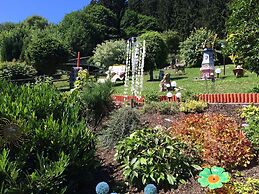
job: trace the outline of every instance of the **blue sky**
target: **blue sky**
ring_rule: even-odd
[[[89,4],[90,0],[0,0],[0,23],[7,22],[13,22],[17,23],[23,20],[29,16],[36,15],[42,16],[48,19],[48,21],[53,23],[57,23],[63,19],[64,15],[73,11],[81,9],[85,6]]]

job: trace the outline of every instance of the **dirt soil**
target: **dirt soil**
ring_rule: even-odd
[[[115,153],[114,149],[110,149],[99,147],[97,150],[97,157],[101,160],[101,165],[99,168],[99,172],[96,178],[96,184],[101,181],[105,181],[109,184],[111,189],[110,192],[115,192],[123,194],[143,194],[143,191],[138,191],[136,188],[127,186],[123,178],[123,174],[114,158]],[[182,185],[181,184],[178,188],[174,188],[166,190],[160,189],[158,194],[205,194],[208,190],[201,187],[197,181],[197,176],[188,180],[186,184]],[[175,115],[146,114],[142,116],[142,121],[146,123],[148,126],[153,127],[159,125],[167,128],[171,126],[173,122],[183,117],[185,113],[180,113]],[[240,115],[240,111],[241,105],[210,105],[206,112],[207,113],[220,113],[225,115],[230,116],[236,119],[238,123],[242,124],[243,122],[239,115]],[[255,178],[259,178],[259,159],[257,158],[249,168],[243,169],[238,169],[238,173],[235,171],[232,172],[232,179],[243,181],[248,177]],[[221,192],[219,193],[223,194],[226,192]],[[95,193],[93,190],[93,194]]]

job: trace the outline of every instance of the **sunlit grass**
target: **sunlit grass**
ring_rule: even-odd
[[[187,68],[184,75],[177,75],[174,70],[166,70],[165,72],[171,74],[171,80],[176,82],[178,87],[184,88],[185,90],[190,91],[194,93],[246,93],[250,91],[254,87],[259,85],[258,80],[259,82],[259,77],[257,77],[255,73],[252,73],[248,71],[245,72],[245,76],[240,78],[236,78],[233,73],[234,65],[226,65],[226,74],[227,75],[223,76],[223,67],[221,67],[222,71],[220,78],[216,80],[214,84],[211,80],[207,80],[209,81],[199,80],[200,74],[200,68]],[[163,92],[159,92],[159,80],[153,81],[149,81],[149,75],[145,75],[144,79],[144,83],[143,94],[152,92],[156,92],[159,94]],[[120,83],[115,86],[115,93],[119,94],[123,94],[124,90],[124,86]],[[154,71],[154,77],[158,79],[159,71]]]

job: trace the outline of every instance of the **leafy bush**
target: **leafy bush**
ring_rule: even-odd
[[[126,44],[124,40],[119,40],[115,41],[109,40],[111,41],[106,41],[103,43],[96,46],[92,59],[95,64],[96,65],[108,69],[108,67],[114,64],[122,64],[125,62],[126,50]]]
[[[220,114],[210,114],[212,115],[204,114],[194,114],[192,115],[187,115],[184,119],[173,124],[169,131],[170,135],[190,144],[194,147],[199,147],[201,150],[201,157],[205,164],[225,167],[230,169],[239,166],[247,166],[254,157],[251,144],[245,135],[240,129],[236,121],[231,118],[225,116]]]
[[[246,119],[248,120],[255,116],[259,115],[259,107],[253,105],[249,105],[245,107],[242,109],[242,112],[241,117]]]
[[[160,101],[160,97],[158,93],[156,92],[147,92],[149,93],[145,94],[145,103],[155,102],[159,102]]]
[[[249,126],[247,126],[241,129],[245,132],[245,133],[247,137],[251,142],[252,144],[254,149],[259,153],[259,107],[253,106],[254,105],[250,105],[244,108],[243,107],[243,112],[241,115],[241,117],[245,118],[248,125]]]
[[[189,100],[185,102],[182,102],[180,105],[180,111],[186,113],[193,113],[197,112],[200,113],[204,111],[208,106],[208,104],[206,102],[193,100]]]
[[[111,96],[113,92],[112,84],[111,82],[99,83],[88,82],[84,88],[83,87],[82,91],[80,95],[81,109],[82,114],[86,119],[89,123],[91,123],[95,126],[99,124],[103,117],[107,115],[113,106],[113,101]]]
[[[249,93],[259,93],[259,86],[255,86],[257,87],[253,87],[250,91],[249,89]]]
[[[116,147],[116,159],[120,164],[123,170],[123,173],[127,181],[135,185],[144,185],[147,183],[166,184],[176,185],[181,182],[186,178],[190,176],[193,170],[192,165],[195,161],[193,156],[186,146],[186,145],[176,140],[171,138],[159,129],[141,129],[143,130],[138,130],[133,133],[128,137],[120,142]]]
[[[257,0],[243,1],[245,0],[234,0],[230,2],[229,7],[230,13],[228,19],[226,23],[228,33],[226,49],[228,54],[234,54],[237,58],[238,61],[242,61],[244,63],[243,66],[247,69],[254,72],[259,76],[259,69],[258,65],[259,57],[258,53],[259,47],[259,41],[257,37],[259,36],[258,24],[259,20],[258,21],[259,15],[259,6]]]
[[[138,110],[133,109],[129,107],[123,107],[113,112],[107,123],[107,128],[104,129],[103,132],[104,143],[107,145],[111,147],[117,144],[117,142],[128,136],[131,133],[137,129],[140,129],[142,125],[141,124],[140,117],[137,111]]]
[[[2,61],[6,61],[19,60],[21,56],[22,50],[23,50],[25,37],[26,37],[28,32],[25,30],[19,27],[15,27],[15,28],[5,31],[0,34],[0,60]]]
[[[0,78],[2,78],[10,80],[21,79],[30,78],[34,77],[37,73],[36,69],[33,67],[24,63],[6,62],[0,64]]]
[[[55,193],[76,192],[83,185],[92,181],[89,177],[91,177],[96,165],[95,156],[95,137],[92,132],[87,129],[85,123],[79,119],[79,105],[73,93],[66,97],[47,84],[39,84],[32,86],[23,86],[19,87],[5,81],[0,81],[0,102],[1,106],[0,113],[0,117],[5,118],[0,121],[0,178],[1,182],[0,193],[35,193],[39,192],[46,193]]]
[[[259,179],[257,179],[248,178],[245,183],[239,182],[234,182],[235,191],[239,194],[249,194],[253,193],[254,194],[258,194],[259,192]]]
[[[204,42],[213,36],[214,36],[214,33],[212,31],[205,29],[201,28],[203,29],[198,29],[193,32],[192,33],[186,40],[180,43],[180,58],[185,61],[186,65],[190,67],[199,66],[201,65],[202,61],[202,52],[197,49],[201,47],[202,47]]]
[[[43,74],[47,74],[51,75],[55,73],[59,65],[67,60],[69,53],[67,48],[62,42],[62,41],[57,39],[49,34],[45,33],[35,33],[32,37],[25,52],[25,56],[26,60],[27,63],[32,65],[36,68],[39,73]]]
[[[145,103],[143,109],[144,112],[147,113],[152,113],[150,114],[155,113],[166,114],[168,115],[173,114],[179,112],[179,109],[176,103],[166,102],[151,102],[149,103]]]

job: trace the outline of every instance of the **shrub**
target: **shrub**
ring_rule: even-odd
[[[24,45],[24,41],[27,36],[28,36],[28,32],[25,30],[17,26],[17,27],[14,28],[3,32],[0,35],[0,60],[3,61],[11,61],[15,59],[18,60],[20,59],[21,55]]]
[[[247,120],[248,120],[255,116],[259,115],[259,107],[253,105],[249,105],[245,107],[242,109],[242,112],[241,117],[246,119]]]
[[[90,184],[93,171],[96,165],[95,156],[95,136],[87,129],[85,123],[79,119],[79,105],[74,95],[65,96],[57,91],[48,84],[39,84],[35,85],[18,87],[5,81],[0,81],[0,88],[1,93],[0,98],[1,109],[0,110],[0,117],[5,119],[0,120],[0,179],[1,183],[0,190],[1,193],[34,193],[38,192],[47,193],[55,193],[76,192],[83,184]]]
[[[259,179],[257,179],[247,178],[245,183],[239,182],[234,182],[235,191],[239,194],[251,194],[249,193],[258,194],[259,192]]]
[[[30,78],[34,77],[37,73],[36,69],[33,67],[24,63],[6,62],[0,64],[0,78],[9,79],[7,80],[23,79]]]
[[[170,135],[179,139],[189,144],[194,147],[199,147],[201,151],[201,157],[205,165],[218,166],[225,167],[230,169],[239,166],[247,166],[254,157],[250,141],[246,137],[244,133],[240,130],[238,125],[236,121],[231,118],[225,116],[220,114],[210,114],[212,115],[204,114],[193,114],[187,116],[182,120],[175,123],[173,125],[169,130]]]
[[[144,113],[150,113],[152,114],[157,113],[171,115],[169,114],[174,114],[180,111],[179,110],[179,109],[176,103],[166,102],[151,102],[149,103],[145,103],[143,109]]]
[[[257,86],[253,87],[250,91],[249,89],[249,93],[259,93],[259,86]]]
[[[204,111],[208,106],[208,104],[206,102],[193,100],[189,100],[185,102],[182,102],[180,105],[180,111],[186,113],[193,113],[197,112],[200,113]]]
[[[103,131],[103,136],[105,144],[111,147],[117,144],[117,142],[128,136],[132,132],[137,129],[141,129],[141,124],[140,117],[137,111],[138,110],[133,109],[129,107],[124,107],[119,109],[114,112],[113,113],[107,123],[107,127]]]
[[[180,58],[185,61],[186,65],[187,65],[190,67],[196,66],[200,66],[202,62],[202,52],[197,49],[203,46],[201,45],[207,40],[214,35],[212,31],[205,29],[201,28],[203,29],[198,29],[193,32],[192,33],[186,40],[180,43]]]
[[[190,176],[193,169],[191,166],[194,162],[194,158],[188,152],[186,145],[176,140],[171,138],[159,129],[141,129],[143,130],[138,130],[133,133],[128,137],[120,142],[116,147],[116,159],[122,167],[123,173],[127,181],[135,185],[143,185],[154,182],[159,185],[163,184],[167,184],[176,185],[182,181],[186,178]]]
[[[111,96],[113,92],[112,84],[111,82],[99,83],[88,82],[84,88],[83,89],[80,95],[81,109],[82,114],[86,119],[89,123],[91,123],[96,126],[101,121],[103,117],[107,115],[113,106],[113,101]]]
[[[103,43],[96,46],[92,59],[95,64],[96,65],[100,67],[108,69],[108,67],[114,64],[122,64],[125,62],[126,50],[126,44],[124,40],[119,40],[115,41],[109,40],[111,41],[106,41]]]
[[[251,142],[253,146],[253,147],[259,154],[259,107],[253,106],[254,105],[250,105],[244,108],[243,107],[243,112],[241,115],[241,117],[245,118],[248,125],[249,126],[247,126],[241,129],[245,132],[245,133],[248,138]]]
[[[62,42],[62,41],[57,39],[49,34],[45,33],[35,33],[32,37],[25,52],[25,56],[26,60],[27,63],[32,65],[36,68],[39,73],[51,75],[55,73],[59,65],[67,60],[69,53],[67,48]]]
[[[160,101],[160,97],[158,93],[156,92],[150,92],[146,94],[145,95],[145,103],[155,102],[159,102]]]

